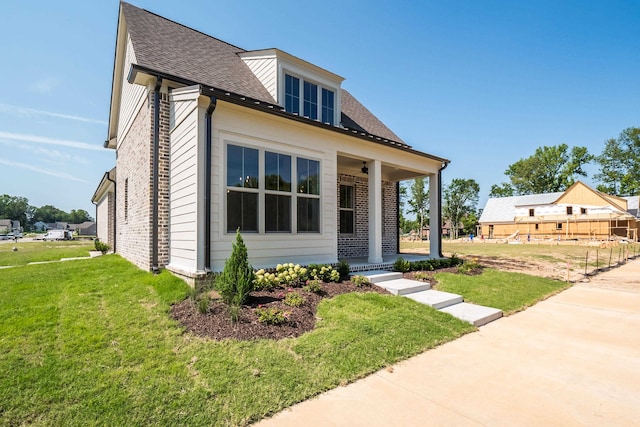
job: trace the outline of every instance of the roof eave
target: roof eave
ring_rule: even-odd
[[[150,77],[159,78],[188,86],[195,85],[201,85],[202,93],[208,96],[215,96],[220,100],[249,108],[321,128],[400,150],[438,162],[443,166],[449,164],[450,160],[416,150],[404,143],[364,132],[332,125],[287,112],[281,106],[248,97],[187,79],[165,73],[136,64],[132,64],[127,80],[131,83],[142,83]]]

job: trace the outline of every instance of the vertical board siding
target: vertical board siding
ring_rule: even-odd
[[[143,86],[129,83],[125,78],[123,81],[121,95],[118,123],[118,140],[123,139],[128,131],[140,107],[146,98],[145,93],[147,89]],[[135,53],[129,35],[127,35],[127,45],[124,64],[123,75],[127,75],[132,64],[136,63]]]
[[[169,264],[191,271],[195,271],[197,267],[197,243],[198,163],[198,117],[197,100],[171,101],[170,122],[170,212]]]

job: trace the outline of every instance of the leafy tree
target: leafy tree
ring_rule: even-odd
[[[462,217],[461,221],[463,225],[463,229],[464,233],[468,234],[476,232],[476,226],[478,225],[479,215],[475,212],[470,212]]]
[[[69,222],[69,214],[51,205],[44,205],[44,206],[34,209],[33,220],[34,223],[40,221],[47,223],[51,223],[59,221],[65,222]]]
[[[93,221],[93,219],[86,210],[80,209],[78,210],[72,209],[68,216],[68,222],[75,224],[80,224],[86,221]]]
[[[5,195],[0,195],[0,218],[5,219],[18,220],[22,226],[26,225],[28,217],[29,207],[28,199],[22,197],[3,194]]]
[[[612,138],[606,141],[605,146],[602,153],[596,157],[596,161],[599,165],[600,172],[594,176],[602,183],[598,185],[597,189],[607,193],[621,196],[624,195],[635,195],[640,193],[640,128],[631,127],[622,131],[617,139]]]
[[[548,146],[538,147],[533,155],[519,160],[508,167],[505,173],[510,179],[510,183],[516,194],[533,194],[563,191],[574,183],[577,176],[588,176],[582,167],[594,160],[594,156],[589,154],[586,147],[574,147],[570,149],[565,143],[557,146]]]
[[[494,198],[499,197],[505,197],[514,196],[515,191],[513,187],[508,183],[504,182],[500,184],[492,184],[490,191],[489,196]]]
[[[452,239],[458,238],[458,225],[465,216],[475,212],[478,201],[480,188],[478,183],[472,179],[453,179],[449,185],[443,190],[443,218],[449,220],[451,224]]]
[[[420,231],[428,221],[429,191],[426,186],[426,182],[424,177],[414,179],[410,187],[411,197],[408,201],[409,207],[409,212],[416,214],[417,219]]]

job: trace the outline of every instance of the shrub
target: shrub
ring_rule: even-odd
[[[208,296],[204,295],[198,299],[198,310],[201,314],[205,314],[208,312],[209,308],[210,299]]]
[[[94,246],[96,250],[102,252],[100,253],[105,254],[110,250],[110,246],[106,243],[102,242],[98,239],[97,238],[94,242]]]
[[[278,325],[286,323],[290,314],[291,313],[275,308],[265,308],[260,306],[254,310],[258,317],[258,322],[270,325]]]
[[[424,281],[428,281],[429,277],[429,276],[426,272],[420,271],[416,271],[418,272],[414,273],[414,278],[415,280]]]
[[[295,292],[288,292],[285,297],[284,300],[284,304],[285,304],[292,307],[298,307],[302,305],[306,302],[305,298],[301,295]]]
[[[403,258],[402,257],[398,257],[395,262],[393,268],[394,271],[403,273],[411,270],[411,263]]]
[[[340,276],[340,280],[344,280],[348,278],[349,277],[350,269],[349,263],[345,260],[343,259],[341,260],[340,260],[336,268]]]
[[[340,273],[331,266],[327,264],[310,264],[308,267],[308,271],[309,277],[317,280],[321,280],[325,282],[338,282],[340,279]]]
[[[477,259],[473,259],[468,261],[463,262],[462,264],[457,267],[458,272],[462,274],[469,274],[482,268],[482,266],[478,263]]]
[[[254,274],[253,269],[248,261],[248,257],[247,250],[240,233],[238,229],[236,236],[236,240],[233,244],[233,248],[231,256],[225,263],[224,271],[216,278],[215,287],[220,294],[224,303],[230,307],[230,313],[233,321],[238,321],[239,310],[240,306],[245,303],[250,293],[253,289]]]
[[[255,274],[254,285],[254,289],[259,290],[270,290],[274,289],[280,285],[279,280],[275,273],[266,272],[264,269],[259,269]]]
[[[303,290],[310,292],[312,292],[318,294],[322,293],[322,287],[321,289],[320,281],[316,279],[310,279],[308,280],[307,280],[306,284],[303,288]]]
[[[360,275],[356,275],[351,277],[351,281],[356,287],[367,286],[365,285],[370,285],[370,281],[369,280],[366,276]]]
[[[307,269],[297,264],[287,263],[289,264],[278,264],[276,268],[277,277],[279,281],[280,285],[290,286],[297,285],[307,279]]]

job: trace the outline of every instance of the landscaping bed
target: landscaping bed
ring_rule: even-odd
[[[276,340],[296,337],[314,329],[316,322],[316,310],[319,303],[324,299],[351,292],[375,292],[381,294],[389,294],[385,289],[372,285],[365,285],[357,286],[349,280],[338,283],[320,283],[321,291],[316,293],[297,288],[266,290],[252,292],[247,303],[241,307],[237,323],[232,321],[228,308],[218,297],[217,293],[211,291],[205,296],[211,299],[205,312],[201,312],[195,299],[190,298],[172,306],[171,311],[172,317],[178,321],[190,332],[198,336],[220,340],[230,338],[239,340],[270,339]],[[255,312],[257,308],[275,309],[287,314],[286,322],[279,324],[273,324],[259,321],[259,315]],[[285,294],[293,292],[297,293],[304,299],[304,303],[297,307],[287,306],[284,301]]]

